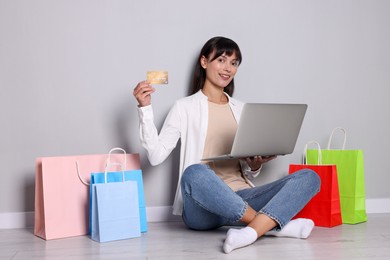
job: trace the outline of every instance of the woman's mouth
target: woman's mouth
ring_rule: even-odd
[[[224,74],[220,74],[220,77],[225,80],[229,80],[230,79],[230,75]]]

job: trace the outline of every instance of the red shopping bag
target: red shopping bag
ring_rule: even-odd
[[[108,154],[98,154],[96,155],[89,155],[50,157],[36,158],[36,165],[35,202],[35,213],[34,234],[37,236],[47,240],[88,234],[89,220],[89,183],[83,183],[81,177],[89,182],[91,173],[104,171]],[[127,154],[127,165],[126,170],[135,170],[140,169],[140,161],[139,154]],[[113,160],[118,161],[123,160],[123,155],[117,154],[113,154]],[[82,173],[85,176],[79,176],[77,166]]]
[[[342,224],[340,204],[340,199],[338,183],[337,170],[336,165],[321,165],[321,156],[319,156],[318,165],[307,165],[305,162],[305,157],[308,144],[306,144],[305,147],[303,164],[291,164],[289,167],[289,174],[292,174],[297,171],[303,169],[311,169],[317,173],[321,180],[320,192],[313,197],[308,203],[294,218],[308,218],[313,220],[316,226],[327,227],[334,227]],[[319,145],[317,142],[311,141],[310,143],[316,143],[318,146],[319,154],[321,153]]]

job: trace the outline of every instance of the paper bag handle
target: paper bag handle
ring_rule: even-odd
[[[305,144],[304,149],[302,160],[302,164],[306,165],[307,164],[306,157],[307,152],[307,148],[309,144],[316,144],[318,148],[318,157],[317,164],[320,165],[322,164],[322,155],[320,145],[317,141],[310,141]]]
[[[76,170],[79,178],[81,182],[87,186],[91,185],[81,177],[79,168],[78,161],[74,162],[76,163]]]
[[[124,174],[126,167],[126,152],[124,149],[117,147],[116,148],[112,148],[109,152],[109,155],[106,161],[105,174],[104,172],[105,179],[105,183],[107,183],[107,176],[108,168],[113,165],[120,165],[122,169],[122,182],[126,181],[125,180],[125,172]],[[124,160],[123,163],[113,162],[111,162],[111,154],[115,151],[119,151],[123,152],[124,156]]]
[[[343,132],[344,134],[344,139],[343,143],[342,150],[346,150],[345,149],[347,134],[345,129],[341,127],[337,127],[333,129],[328,142],[327,149],[329,150],[330,148],[333,136],[336,130],[339,130]]]
[[[126,168],[126,152],[124,149],[120,148],[114,148],[109,151],[109,156],[106,161],[105,172],[105,183],[107,183],[107,172],[108,168],[112,165],[120,165],[122,169],[122,181],[125,181],[124,172]],[[118,151],[118,150],[123,152],[124,154],[124,163],[111,163],[111,153],[114,151]],[[82,178],[80,172],[79,168],[78,161],[76,161],[76,169],[78,176],[80,180],[84,185],[89,186],[90,184]]]

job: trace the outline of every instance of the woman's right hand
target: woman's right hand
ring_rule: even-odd
[[[155,91],[155,87],[154,89],[146,80],[138,83],[136,87],[134,89],[133,94],[137,101],[138,101],[139,107],[147,106],[151,104],[151,94]]]

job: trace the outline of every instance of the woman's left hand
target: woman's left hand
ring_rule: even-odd
[[[267,162],[276,158],[278,156],[272,155],[270,156],[257,156],[244,158],[244,159],[247,163],[253,172],[259,169],[262,165],[263,164]]]

